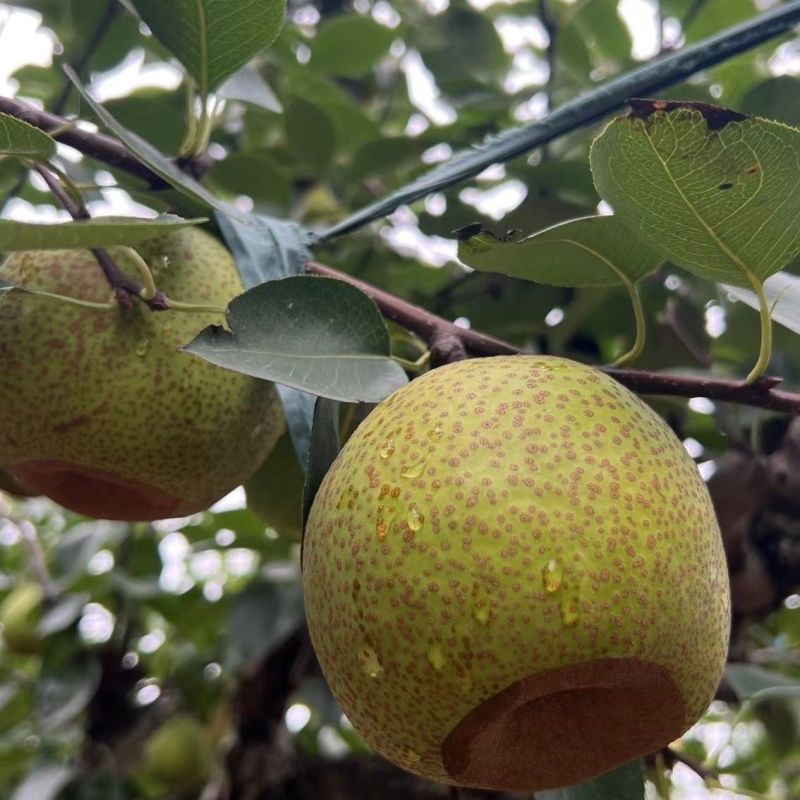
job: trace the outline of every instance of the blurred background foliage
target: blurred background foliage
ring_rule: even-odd
[[[206,513],[152,525],[124,525],[78,518],[43,499],[0,494],[0,616],[6,627],[0,669],[0,796],[18,800],[127,800],[131,798],[302,798],[446,797],[448,790],[405,775],[368,753],[328,692],[314,660],[303,626],[297,515],[302,474],[280,447],[245,493],[239,490]],[[205,184],[238,207],[323,228],[485,136],[535,118],[636,64],[745,20],[776,3],[762,0],[317,0],[290,0],[287,23],[277,42],[221,88]],[[800,432],[781,416],[697,399],[652,401],[675,429],[711,486],[720,515],[734,584],[735,627],[729,674],[707,716],[674,747],[687,763],[650,763],[649,797],[696,798],[736,795],[725,788],[777,800],[800,796],[800,453]],[[476,221],[499,233],[514,227],[527,233],[599,209],[587,158],[597,127],[577,132],[396,213],[381,223],[329,243],[315,257],[441,315],[530,349],[595,362],[612,361],[632,338],[633,323],[624,291],[556,288],[467,270],[456,261],[454,230]],[[92,117],[74,93],[67,93],[58,60],[74,64],[118,119],[169,155],[176,154],[184,134],[184,93],[176,64],[124,2],[101,0],[23,0],[0,4],[0,27],[31,13],[54,50],[54,64],[20,66],[7,88],[58,113]],[[758,316],[724,290],[666,264],[642,283],[650,339],[637,367],[741,376],[758,354]],[[661,93],[665,97],[708,101],[792,124],[800,123],[800,42],[785,35]],[[122,171],[61,151],[95,209],[168,208],[170,194],[148,191]],[[8,160],[0,163],[6,217],[39,218],[56,214],[43,187]],[[794,334],[777,326],[772,371],[796,388],[800,375],[800,351]],[[421,343],[393,326],[394,352],[414,359]],[[152,756],[173,747],[155,736],[178,718],[170,767]],[[284,508],[266,495],[280,476]],[[357,423],[361,410],[346,412],[345,431]]]

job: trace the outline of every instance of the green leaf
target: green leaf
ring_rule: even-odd
[[[185,219],[170,215],[162,215],[154,219],[147,219],[120,217],[99,217],[83,221],[72,221],[60,223],[33,223],[8,220],[0,220],[0,250],[9,251],[44,249],[61,249],[103,247],[119,245],[131,245],[154,238],[172,230],[205,222],[205,218]]]
[[[37,632],[40,637],[45,637],[66,629],[74,623],[81,615],[84,607],[90,598],[88,594],[68,594],[59,598],[55,604],[44,612],[37,626]]]
[[[313,41],[310,65],[332,75],[351,77],[356,77],[368,72],[387,52],[397,33],[378,23],[368,16],[352,14],[338,17],[323,26]]]
[[[644,800],[645,794],[643,764],[641,760],[637,760],[620,767],[590,782],[566,788],[546,791],[536,792],[536,800]]]
[[[784,271],[780,271],[764,282],[764,289],[771,312],[772,319],[795,333],[800,334],[800,277]],[[738,299],[757,311],[759,310],[759,298],[752,290],[727,284],[722,284],[724,288]]]
[[[230,332],[217,325],[207,328],[183,349],[219,366],[323,396],[350,402],[377,402],[407,382],[404,372],[389,356],[389,339],[385,324],[373,302],[354,286],[332,279],[299,276],[267,282],[248,291],[233,300],[226,314]]]
[[[216,197],[197,181],[192,178],[143,138],[123,126],[99,103],[94,99],[82,85],[77,74],[66,64],[63,68],[65,73],[102,124],[114,133],[138,159],[171,186],[196,203],[204,207],[210,207],[236,217],[243,217],[234,208]]]
[[[702,277],[747,286],[776,272],[800,252],[800,131],[773,122],[698,103],[668,103],[663,111],[659,101],[634,101],[632,113],[611,122],[591,146],[591,166],[598,191],[625,224],[655,250],[674,263]]]
[[[205,96],[259,52],[273,42],[282,28],[286,9],[285,0],[152,0],[134,0],[134,4],[140,16],[156,36],[184,66],[196,83],[201,96]]]
[[[655,270],[662,260],[661,256],[632,236],[615,216],[597,216],[568,221],[525,238],[511,236],[500,240],[485,231],[459,242],[459,259],[477,270],[494,272],[556,286],[585,287],[624,286],[630,298],[636,321],[636,339],[630,351],[617,360],[617,365],[629,362],[639,355],[644,347],[645,331],[644,314],[635,284],[641,278]]]
[[[300,540],[303,487],[305,479],[304,471],[299,463],[290,434],[286,433],[281,437],[268,457],[254,475],[245,485],[248,508],[256,514],[269,526],[285,537]]]
[[[42,130],[10,115],[0,112],[0,155],[5,155],[33,159],[39,161],[46,161],[54,156],[56,152],[56,143],[54,139]]]
[[[258,660],[282,642],[303,621],[304,613],[302,589],[296,581],[281,582],[256,579],[233,599],[230,615],[226,626],[228,667],[235,667]]]
[[[336,457],[341,447],[339,424],[339,403],[322,397],[317,400],[314,410],[314,417],[305,484],[303,494],[303,530],[317,492],[324,478]]]
[[[736,663],[726,665],[725,678],[733,689],[740,701],[749,701],[754,703],[773,698],[786,697],[800,697],[800,682],[795,679],[780,673],[752,664]]]
[[[798,125],[800,121],[800,81],[795,77],[785,75],[766,80],[757,84],[748,91],[741,100],[738,107],[742,112],[758,115],[790,125]]]
[[[303,99],[295,98],[288,107],[284,119],[287,145],[298,161],[307,167],[311,174],[317,177],[326,169],[334,153],[336,141],[334,126],[328,115],[320,107]]]
[[[96,660],[84,657],[68,665],[60,665],[41,677],[36,686],[39,724],[46,731],[53,731],[69,722],[83,712],[93,696],[99,684],[101,668]]]
[[[486,231],[459,242],[458,257],[464,263],[477,270],[499,273],[556,286],[583,287],[595,287],[629,285],[655,270],[663,259],[660,255],[631,236],[625,226],[614,216],[596,216],[568,221],[523,238],[497,238]]]
[[[76,768],[54,763],[37,766],[14,791],[11,800],[56,800],[64,789],[79,772]]]

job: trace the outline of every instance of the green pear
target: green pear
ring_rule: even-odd
[[[310,513],[304,542],[303,577],[309,629],[321,667],[344,712],[369,745],[400,766],[432,780],[467,786],[519,791],[551,789],[586,781],[678,738],[702,715],[717,688],[726,660],[730,618],[728,578],[720,534],[706,487],[694,464],[666,423],[636,396],[603,373],[567,360],[539,355],[469,359],[428,372],[382,402],[356,430],[323,480]]]
[[[198,786],[208,781],[213,771],[214,750],[209,733],[199,720],[189,715],[179,714],[163,723],[146,742],[143,753],[142,769],[146,776],[157,781],[172,790],[182,790]]]
[[[0,303],[0,466],[36,491],[73,510],[100,519],[145,520],[184,515],[202,510],[253,475],[286,427],[275,385],[217,367],[179,349],[206,326],[225,322],[222,314],[169,311],[154,312],[138,302],[133,309],[87,307],[39,294],[11,290]],[[151,266],[157,286],[176,302],[223,308],[243,289],[233,258],[219,242],[201,229],[187,228],[140,244],[139,250]],[[109,300],[111,292],[101,269],[89,251],[24,251],[12,254],[0,268],[0,277],[13,285],[97,303]],[[123,250],[114,255],[122,270],[136,276]]]
[[[6,597],[0,606],[0,624],[2,624],[2,633],[6,648],[12,652],[20,654],[31,654],[37,652],[40,639],[36,630],[41,614],[43,599],[43,590],[38,584],[31,582],[21,582]]]

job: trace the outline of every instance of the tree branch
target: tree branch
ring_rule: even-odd
[[[126,308],[132,308],[136,299],[142,300],[153,310],[165,310],[171,306],[164,292],[157,291],[153,297],[147,300],[143,298],[144,287],[138,282],[132,279],[121,270],[104,248],[90,248],[114,292],[117,303]],[[76,221],[90,219],[88,211],[69,194],[55,175],[44,165],[37,163],[32,167],[42,178],[56,199]]]
[[[464,329],[443,318],[356,278],[317,262],[310,262],[305,266],[308,273],[344,280],[360,289],[373,299],[383,315],[421,336],[442,363],[463,357],[519,354],[519,347],[474,330]],[[800,394],[778,388],[782,378],[764,377],[749,385],[742,381],[706,376],[694,376],[629,369],[601,368],[605,372],[633,391],[641,394],[692,397],[697,396],[793,414],[800,414]],[[55,137],[86,154],[121,168],[148,181],[152,187],[164,186],[163,181],[129,154],[123,145],[108,137],[74,128],[60,133]],[[55,130],[67,123],[64,119],[32,108],[17,100],[0,97],[0,110],[47,130]],[[463,355],[453,344],[456,339],[464,349]]]
[[[692,397],[701,396],[714,400],[725,401],[800,415],[800,394],[778,389],[782,379],[778,377],[764,377],[749,385],[742,381],[706,376],[692,376],[623,368],[600,367],[599,369],[638,394]],[[374,300],[384,316],[416,333],[433,346],[437,337],[445,336],[454,337],[460,340],[468,356],[486,356],[516,354],[522,351],[511,344],[470,329],[464,329],[430,312],[332,268],[315,262],[310,262],[305,266],[308,273],[343,280],[357,287]]]

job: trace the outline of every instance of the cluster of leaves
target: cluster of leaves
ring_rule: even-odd
[[[71,85],[57,67],[23,67],[14,74],[21,94],[59,112],[95,117],[165,183],[153,188],[120,168],[86,159],[67,165],[71,181],[91,202],[101,199],[109,179],[162,216],[153,221],[105,219],[49,227],[0,220],[0,248],[131,245],[168,227],[209,218],[233,250],[249,291],[230,307],[230,325],[251,340],[209,330],[191,346],[205,358],[282,383],[292,432],[248,487],[249,509],[222,510],[154,526],[121,526],[78,519],[39,499],[9,501],[0,554],[5,587],[46,575],[49,603],[36,624],[36,651],[4,655],[0,665],[0,790],[20,799],[164,797],[166,790],[142,771],[142,745],[165,716],[179,709],[201,720],[222,753],[239,725],[230,700],[241,682],[302,624],[297,538],[304,475],[296,454],[308,450],[312,409],[307,392],[342,401],[377,401],[406,378],[390,355],[415,361],[425,346],[411,334],[384,323],[366,298],[350,286],[297,276],[318,232],[317,257],[450,319],[457,319],[526,348],[594,361],[614,361],[634,339],[644,368],[712,369],[735,376],[758,358],[759,320],[745,304],[776,269],[788,272],[770,298],[795,285],[798,132],[771,121],[730,119],[716,127],[696,108],[655,111],[616,120],[588,151],[598,129],[579,130],[346,237],[323,236],[350,213],[418,178],[446,156],[556,107],[637,64],[616,0],[420,4],[415,0],[290,3],[285,27],[280,3],[204,2],[18,0],[13,6],[38,11],[76,70]],[[797,693],[800,669],[788,654],[800,644],[799,609],[791,605],[747,631],[740,644],[745,658],[755,648],[773,654],[767,668],[736,664],[727,677],[733,693],[680,744],[685,755],[754,792],[800,791]],[[787,38],[770,41],[663,92],[672,99],[724,105],[790,124],[799,122],[800,81],[773,73],[770,64],[795,43]],[[331,758],[364,749],[312,669],[281,701],[307,722],[291,724],[294,749],[305,757]],[[757,13],[756,0],[661,0],[656,29],[662,50],[692,43]],[[657,405],[707,465],[761,421],[702,404],[664,401]],[[80,86],[127,61],[182,64],[185,91],[145,88],[99,104]],[[10,192],[30,161],[60,165],[52,137],[5,116],[0,127],[0,187]],[[544,798],[642,797],[639,764],[594,786],[545,794]],[[800,378],[800,359],[791,333],[777,328],[772,366],[789,381]],[[317,404],[318,428],[351,430],[363,408]],[[202,179],[191,179],[170,157],[195,157],[210,140],[213,163]],[[15,208],[52,203],[37,183],[24,182]],[[478,271],[468,272],[455,262],[455,231],[472,222],[480,233],[459,242],[459,257]],[[797,331],[797,312],[782,301],[774,317]],[[742,233],[733,252],[722,251],[714,232]],[[533,235],[496,238],[486,232],[501,223]],[[732,731],[731,742],[712,746],[709,724]],[[616,216],[596,216],[601,198],[613,205]],[[419,100],[419,86],[430,82],[429,100]],[[658,769],[648,774],[665,793]]]

